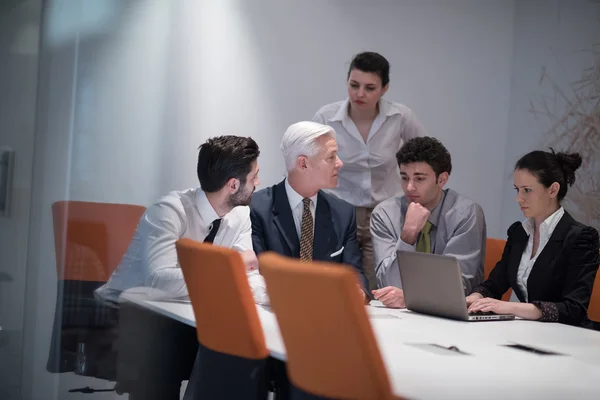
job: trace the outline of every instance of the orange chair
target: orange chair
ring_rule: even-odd
[[[319,262],[308,264],[268,252],[260,255],[259,260],[260,270],[265,279],[272,306],[277,318],[287,352],[287,366],[292,386],[292,399],[395,399],[382,358],[363,303],[356,291],[356,277],[352,271],[335,264]]]
[[[596,274],[596,275],[591,296],[590,301],[588,308],[588,318],[592,321],[596,323],[600,323],[600,268]]]
[[[52,206],[54,236],[57,272],[59,280],[68,280],[102,282],[106,282],[121,260],[131,241],[141,217],[145,211],[145,207],[136,205],[88,202],[78,201],[57,201]]]
[[[228,398],[235,399],[267,399],[267,391],[266,363],[269,352],[266,346],[264,335],[246,275],[244,262],[237,251],[187,239],[181,239],[176,242],[177,253],[194,311],[199,348],[190,382],[193,398],[206,399]]]
[[[116,311],[100,304],[94,298],[94,290],[107,281],[125,253],[134,234],[145,207],[135,205],[100,203],[76,201],[59,201],[52,204],[52,209],[58,290],[53,335],[47,367],[48,372],[63,372],[74,371],[78,374],[113,380],[115,376],[114,354],[108,355],[115,339]],[[86,362],[81,366],[83,356]],[[106,357],[112,357],[109,362]]]
[[[506,240],[490,238],[486,239],[486,254],[484,268],[484,279],[488,279],[489,275],[495,266],[500,260],[506,244]],[[502,300],[509,301],[513,290],[509,288],[507,292],[502,296]]]

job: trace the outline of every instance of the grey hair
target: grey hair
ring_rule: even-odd
[[[315,156],[319,151],[319,145],[315,142],[318,138],[324,135],[329,135],[335,139],[336,133],[334,129],[330,126],[310,121],[303,121],[290,125],[284,133],[281,143],[281,150],[285,161],[287,172],[292,171],[295,167],[298,157],[302,155],[309,157]]]

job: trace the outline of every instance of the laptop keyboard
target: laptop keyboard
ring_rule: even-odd
[[[479,311],[477,312],[468,312],[469,316],[489,315],[495,315],[495,313],[493,312],[485,312]]]

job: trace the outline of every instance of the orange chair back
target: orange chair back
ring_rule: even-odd
[[[484,279],[488,279],[489,275],[497,263],[501,260],[504,249],[506,244],[506,240],[490,238],[486,239],[486,254],[484,268]],[[509,301],[512,293],[512,289],[508,288],[510,289],[503,295],[502,300]]]
[[[315,262],[308,264],[272,253],[262,253],[259,258],[260,270],[266,281],[272,307],[276,315],[286,348],[289,377],[295,386],[311,394],[331,398],[356,399],[390,399],[394,398],[383,361],[363,303],[358,292],[356,275],[349,269],[341,267],[337,264]]]
[[[72,280],[105,282],[116,268],[124,255],[135,233],[139,221],[145,210],[143,206],[123,204],[101,203],[77,201],[59,201],[52,204],[53,226],[57,272],[59,280]]]
[[[600,323],[600,268],[596,274],[596,275],[588,308],[588,318],[592,321]]]
[[[251,291],[249,286],[244,263],[239,252],[231,249],[195,241],[185,238],[176,241],[176,249],[195,315],[198,341],[204,346],[214,351],[249,359],[265,359],[268,355],[264,335]]]

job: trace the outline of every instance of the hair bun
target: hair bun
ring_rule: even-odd
[[[568,185],[572,185],[575,181],[575,172],[582,164],[582,159],[579,153],[566,153],[560,152],[556,153],[556,157],[563,170],[565,176],[565,180]]]

